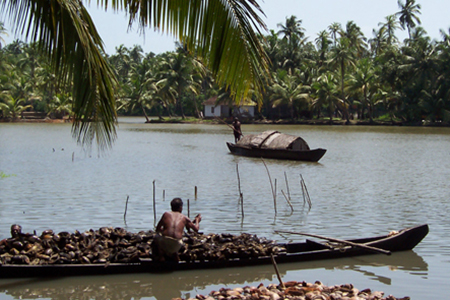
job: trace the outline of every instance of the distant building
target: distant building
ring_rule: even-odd
[[[246,100],[242,102],[239,106],[235,105],[231,106],[227,104],[223,104],[217,103],[217,95],[203,102],[204,108],[204,115],[206,118],[219,117],[242,116],[240,117],[253,118],[255,115],[255,108],[257,104],[251,100]]]

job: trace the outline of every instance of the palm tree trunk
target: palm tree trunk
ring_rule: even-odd
[[[341,64],[341,92],[343,104],[343,114],[346,119],[346,124],[348,124],[350,123],[349,118],[349,116],[346,104],[344,88],[344,84],[345,68],[344,62],[342,59]]]
[[[150,123],[150,120],[147,114],[146,113],[144,106],[143,107],[142,102],[140,105],[146,119],[146,123]]]

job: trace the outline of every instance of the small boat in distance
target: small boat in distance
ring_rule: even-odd
[[[309,145],[301,137],[285,134],[273,130],[271,131],[266,131],[257,135],[245,135],[235,144],[227,142],[227,146],[232,154],[250,157],[256,157],[276,159],[294,160],[316,162],[322,158],[326,151],[326,149],[319,148],[315,149],[310,149]]]

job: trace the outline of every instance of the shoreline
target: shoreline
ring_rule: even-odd
[[[443,122],[416,122],[410,123],[398,121],[375,121],[371,122],[367,120],[352,120],[348,123],[344,120],[333,120],[331,124],[329,120],[318,119],[306,120],[289,120],[285,119],[273,120],[243,119],[240,124],[268,125],[272,124],[277,125],[317,125],[340,126],[400,126],[423,127],[450,127],[450,124]],[[217,120],[209,118],[205,119],[201,119],[187,118],[184,120],[180,118],[169,118],[161,120],[157,119],[152,119],[146,122],[143,116],[143,123],[148,124],[222,124]],[[66,119],[51,119],[48,118],[44,119],[20,119],[12,120],[0,119],[0,123],[58,123],[56,124],[65,123],[71,123],[71,121]],[[222,122],[226,122],[231,124],[232,120],[221,119]]]
[[[331,124],[329,120],[319,120],[315,119],[309,120],[288,120],[284,119],[274,120],[248,120],[242,119],[240,124],[268,125],[266,124],[283,125],[308,125],[351,126],[403,126],[426,127],[450,127],[450,124],[439,122],[417,122],[411,123],[395,121],[374,121],[372,122],[364,120],[352,120],[348,123],[344,120],[333,120]],[[198,119],[194,120],[190,119],[182,120],[181,118],[173,119],[164,120],[154,119],[144,123],[151,124],[161,124],[165,123],[170,124],[220,124],[222,123],[214,119]],[[232,123],[232,121],[224,119],[226,123]]]

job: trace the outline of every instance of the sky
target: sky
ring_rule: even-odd
[[[397,0],[263,0],[257,0],[265,14],[262,18],[270,30],[279,31],[278,24],[285,23],[286,18],[295,15],[298,20],[302,20],[302,26],[305,30],[309,41],[314,41],[320,31],[327,30],[328,26],[335,22],[339,23],[345,28],[347,21],[352,21],[360,27],[365,36],[368,40],[373,37],[372,31],[379,28],[379,23],[384,23],[386,17],[399,11]],[[175,40],[171,37],[155,31],[151,28],[146,29],[145,35],[140,34],[137,30],[137,25],[128,30],[128,20],[124,12],[116,13],[111,11],[105,12],[96,6],[97,1],[92,0],[90,4],[85,4],[92,17],[103,40],[105,47],[105,51],[109,54],[114,54],[116,47],[123,45],[130,48],[136,45],[140,45],[145,53],[153,52],[157,54],[175,49]],[[422,22],[421,26],[427,31],[427,35],[434,39],[441,40],[440,28],[449,34],[450,22],[450,1],[442,0],[418,0],[415,2],[421,5],[421,13],[419,17]],[[395,33],[400,40],[407,38],[407,32],[399,30]],[[10,35],[4,38],[7,43],[13,41],[15,37]],[[9,24],[5,23],[7,30]]]

